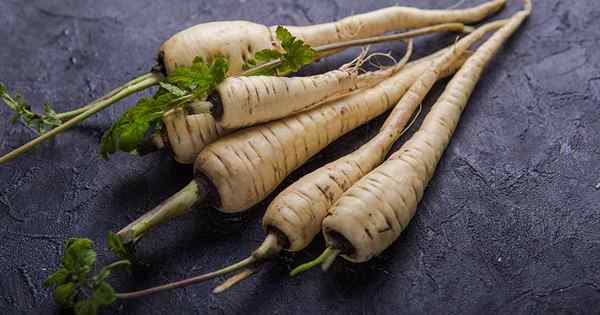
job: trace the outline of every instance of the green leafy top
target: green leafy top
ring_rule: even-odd
[[[277,65],[261,69],[251,73],[254,75],[276,75],[280,76],[297,71],[303,66],[313,61],[316,55],[315,50],[301,40],[295,38],[284,26],[278,26],[276,30],[276,35],[285,53],[272,49],[268,49],[262,50],[256,53],[253,59],[248,60],[243,66],[244,70],[248,70],[260,63],[265,63],[279,59],[282,61]]]
[[[65,250],[58,270],[48,277],[43,284],[44,287],[54,287],[53,293],[54,301],[58,304],[66,308],[74,308],[75,314],[80,315],[96,314],[99,307],[113,303],[116,299],[116,295],[114,290],[106,280],[110,275],[113,269],[120,267],[130,268],[131,264],[130,259],[122,259],[105,266],[94,276],[89,276],[96,262],[96,253],[93,248],[93,244],[91,240],[83,238],[69,238],[65,244]],[[125,247],[119,237],[109,232],[108,238],[109,248],[113,249],[118,256],[124,257],[122,251]]]
[[[160,82],[160,88],[154,96],[141,98],[136,105],[130,108],[104,134],[101,143],[101,153],[104,158],[118,150],[129,152],[135,151],[141,143],[157,129],[161,128],[160,117],[169,110],[179,106],[185,106],[193,101],[205,98],[220,83],[224,80],[228,69],[228,61],[222,57],[218,57],[210,64],[204,62],[201,57],[196,57],[191,67],[179,67],[170,75]]]
[[[13,124],[19,121],[39,134],[41,134],[60,125],[62,122],[57,115],[55,111],[51,108],[49,104],[44,104],[44,113],[42,114],[35,113],[31,111],[31,107],[25,102],[20,94],[17,94],[13,97],[9,95],[5,86],[0,82],[0,97],[8,107],[12,109],[15,113],[11,120]]]

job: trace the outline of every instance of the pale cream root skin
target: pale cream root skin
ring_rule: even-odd
[[[222,115],[216,118],[219,125],[226,129],[235,129],[275,120],[305,111],[332,100],[338,99],[360,89],[371,87],[400,70],[408,61],[412,53],[412,41],[411,41],[403,58],[395,65],[388,68],[359,75],[359,67],[366,57],[362,54],[353,61],[336,70],[317,75],[305,77],[286,77],[264,76],[234,77],[228,78],[216,88],[221,100]]]
[[[347,17],[335,22],[306,26],[285,26],[295,36],[314,46],[316,46],[355,39],[363,38],[401,29],[417,28],[439,24],[452,22],[471,23],[480,21],[503,8],[507,0],[495,0],[467,9],[445,10],[431,10],[408,7],[396,6]],[[276,28],[271,26],[272,31]]]
[[[351,91],[358,76],[356,72],[338,70],[334,70],[321,75],[306,77],[281,77],[263,76],[241,77],[230,77],[216,88],[222,100],[223,115],[217,120],[222,127],[230,129],[239,128],[273,120],[287,116],[295,112],[300,112],[320,104],[330,96],[332,91],[343,90]]]
[[[472,33],[432,61],[426,62],[417,80],[409,88],[395,107],[384,123],[379,133],[371,140],[356,151],[328,164],[305,176],[288,187],[277,196],[268,208],[263,220],[263,225],[266,231],[273,227],[285,234],[289,242],[288,251],[298,251],[307,246],[321,229],[321,224],[331,206],[340,198],[345,191],[383,161],[391,146],[398,138],[415,110],[422,101],[436,81],[442,76],[452,73],[461,66],[464,59],[459,59],[470,47],[488,32],[495,30],[504,25],[505,21],[500,21],[485,25]],[[390,215],[389,209],[385,219],[393,229],[399,229],[402,223]],[[399,86],[400,91],[408,88]]]
[[[214,185],[220,196],[219,208],[224,212],[240,212],[261,201],[273,190],[293,171],[326,146],[341,136],[384,112],[393,106],[428,64],[421,62],[414,62],[395,75],[372,88],[293,116],[265,124],[238,131],[209,145],[199,154],[195,164],[195,171],[205,174]]]
[[[163,43],[160,48],[163,55],[163,60],[167,73],[171,73],[177,66],[191,66],[193,59],[199,56],[209,63],[215,56],[223,56],[228,58],[230,67],[229,74],[241,71],[244,61],[253,57],[259,50],[277,48],[276,38],[268,27],[255,23],[243,21],[220,21],[201,24],[191,27],[176,34]]]
[[[414,215],[417,205],[421,198],[449,141],[472,92],[485,67],[498,49],[519,26],[528,15],[527,11],[517,14],[478,49],[466,62],[450,82],[414,136],[385,162],[355,184],[332,206],[331,213],[323,222],[323,231],[328,245],[336,244],[335,234],[341,234],[354,248],[353,252],[342,255],[346,259],[353,262],[364,262],[379,254],[395,241]]]
[[[230,63],[229,74],[240,72],[246,60],[253,57],[255,53],[263,49],[280,48],[276,40],[275,30],[276,26],[269,27],[251,22],[241,21],[222,21],[201,24],[191,27],[176,34],[163,43],[159,49],[162,54],[166,72],[170,73],[178,66],[190,66],[195,56],[200,56],[206,61],[210,61],[216,56],[222,55],[228,58]],[[348,17],[336,22],[307,26],[286,26],[294,36],[304,40],[308,44],[313,47],[331,43],[363,38],[405,28],[414,28],[450,22],[461,22],[465,23],[476,22],[501,9],[507,0],[493,0],[472,8],[453,10],[430,10],[405,7],[392,7]]]
[[[176,161],[183,164],[192,164],[197,157],[199,152],[217,139],[229,133],[229,130],[224,129],[217,125],[212,115],[206,114],[187,114],[185,110],[179,108],[162,117],[166,130],[166,134],[168,138],[171,151]]]

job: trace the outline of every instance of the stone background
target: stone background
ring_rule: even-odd
[[[209,293],[222,279],[140,300],[118,303],[105,313],[139,314],[190,313],[229,314],[250,312],[290,314],[323,313],[353,314],[358,313],[595,313],[600,309],[600,191],[594,187],[600,180],[600,112],[600,8],[596,1],[537,0],[532,17],[509,42],[490,65],[472,97],[461,122],[411,225],[391,248],[368,264],[354,265],[339,260],[327,274],[315,269],[291,280],[286,275],[290,267],[317,255],[323,248],[322,238],[302,253],[284,255],[253,278],[220,296]],[[210,20],[243,19],[269,24],[305,24],[329,21],[354,13],[397,4],[393,1],[304,0],[260,1],[40,0],[34,1],[0,0],[0,80],[13,90],[20,90],[33,105],[49,100],[58,110],[67,110],[91,100],[151,67],[158,45],[178,30]],[[103,248],[105,231],[118,229],[183,186],[192,177],[190,168],[177,165],[169,155],[159,153],[140,158],[119,154],[106,163],[99,156],[98,143],[102,133],[135,98],[104,111],[27,155],[0,167],[0,314],[45,314],[58,312],[48,291],[40,285],[56,266],[66,237],[76,235],[91,237]],[[138,289],[208,271],[240,259],[261,242],[263,235],[259,222],[268,200],[246,214],[240,224],[218,225],[206,208],[154,231],[139,245],[139,257],[150,265],[128,275],[123,273],[111,280],[118,290]],[[381,118],[339,140],[294,174],[286,183],[358,147],[377,131]],[[6,152],[34,136],[28,129],[8,124],[9,110],[3,105],[0,109],[0,152]],[[418,39],[416,53],[421,56],[453,42],[455,35],[445,34]],[[332,69],[351,57],[356,50],[307,68],[305,74]],[[444,9],[456,1],[402,0],[402,4]],[[520,1],[512,1],[500,16],[505,16],[521,8]],[[403,53],[401,44],[377,46],[398,55]],[[427,110],[440,92],[440,84],[424,104]],[[98,254],[103,263],[113,257],[103,249]],[[462,7],[483,1],[467,0]]]

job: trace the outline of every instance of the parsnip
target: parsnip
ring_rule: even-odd
[[[162,44],[160,48],[159,58],[168,74],[179,65],[189,66],[195,57],[200,56],[209,62],[213,58],[220,55],[226,56],[230,62],[230,73],[236,73],[242,70],[242,65],[257,52],[264,49],[281,49],[275,39],[275,26],[270,27],[246,21],[208,22],[191,27],[176,34]],[[498,11],[505,5],[506,0],[493,0],[472,8],[451,10],[430,10],[396,6],[347,17],[336,22],[305,26],[284,26],[296,37],[313,47],[367,37],[405,28],[415,28],[451,22],[471,23],[477,22]]]
[[[347,95],[354,91],[373,86],[401,69],[408,61],[412,53],[412,40],[410,40],[405,55],[396,65],[380,70],[359,75],[360,66],[366,56],[360,56],[350,63],[346,64],[339,69],[316,75],[305,77],[287,77],[265,76],[231,77],[222,82],[208,99],[212,103],[211,114],[216,118],[218,125],[225,129],[236,129],[278,119],[310,109],[324,103]]]
[[[485,67],[504,43],[531,13],[531,1],[525,0],[525,10],[516,14],[469,58],[450,82],[431,110],[420,128],[409,141],[405,144],[384,163],[354,185],[337,201],[323,222],[323,231],[328,247],[325,268],[337,254],[352,262],[364,262],[379,254],[395,240],[409,223],[429,181],[459,121],[462,112]]]

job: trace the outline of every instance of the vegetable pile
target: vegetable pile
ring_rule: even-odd
[[[302,27],[290,26],[269,27],[244,21],[206,23],[192,27],[175,35],[161,46],[158,65],[151,72],[129,82],[90,104],[70,112],[57,113],[45,104],[43,113],[35,113],[19,95],[11,96],[0,83],[0,98],[16,113],[13,119],[32,129],[41,136],[1,158],[0,163],[4,163],[125,97],[152,86],[159,86],[153,96],[142,98],[130,108],[106,131],[101,140],[100,153],[106,159],[117,150],[140,156],[159,149],[168,150],[179,163],[194,164],[193,180],[177,193],[115,234],[109,231],[107,243],[118,259],[93,273],[97,258],[90,239],[78,238],[68,239],[58,270],[47,279],[43,286],[52,287],[56,303],[74,310],[76,314],[95,314],[101,307],[122,299],[135,298],[204,281],[226,274],[234,274],[213,291],[221,292],[255,273],[270,259],[282,252],[304,250],[322,230],[327,248],[319,257],[292,270],[291,276],[320,264],[326,271],[338,256],[355,263],[367,262],[390,246],[410,222],[477,83],[493,56],[532,12],[531,0],[524,0],[525,8],[509,18],[487,23],[474,28],[463,24],[480,21],[504,7],[506,0],[493,0],[472,8],[457,10],[427,10],[404,7],[392,7],[349,17],[336,22]],[[335,140],[388,111],[389,115],[376,136],[356,150],[304,176],[278,194],[267,208],[262,222],[266,235],[262,244],[248,257],[230,266],[208,273],[144,290],[117,294],[107,280],[116,268],[135,266],[135,245],[153,228],[196,207],[213,208],[225,213],[240,213],[262,201],[278,187],[287,176]],[[395,64],[366,72],[361,66],[379,53],[369,55],[366,48],[353,60],[334,70],[307,77],[286,77],[308,64],[347,48],[397,40],[406,41],[406,54]],[[431,55],[412,61],[413,37],[447,30],[466,34],[454,44]],[[391,148],[421,112],[421,104],[437,81],[448,76],[452,78],[413,136],[390,156]],[[407,32],[382,35],[403,28],[413,28]],[[484,41],[474,52],[469,49]]]

